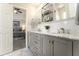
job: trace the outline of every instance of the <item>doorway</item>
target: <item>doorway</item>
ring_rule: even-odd
[[[24,33],[26,33],[25,29],[26,30],[25,26],[26,24],[26,10],[20,8],[14,7],[13,10],[13,49],[14,51],[20,49],[27,47],[26,46],[26,36],[25,38],[26,34]]]

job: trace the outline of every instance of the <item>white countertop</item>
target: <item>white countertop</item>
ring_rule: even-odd
[[[79,36],[68,34],[62,34],[50,33],[45,32],[33,31],[27,31],[30,32],[34,32],[35,33],[48,35],[57,37],[66,38],[70,39],[71,40],[79,40]]]

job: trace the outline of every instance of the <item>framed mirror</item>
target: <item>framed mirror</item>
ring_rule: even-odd
[[[53,5],[53,4],[46,3],[42,8],[41,13],[42,11],[42,21],[44,22],[48,22],[53,21],[53,9],[49,8],[54,6]]]
[[[76,15],[77,3],[46,3],[42,8],[41,13],[42,11],[42,21],[45,22],[56,21],[67,20],[71,18],[74,18]]]

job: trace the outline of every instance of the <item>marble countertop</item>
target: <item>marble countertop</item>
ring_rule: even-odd
[[[66,34],[60,33],[62,34],[54,33],[49,33],[45,32],[33,31],[29,31],[27,32],[32,32],[40,34],[48,35],[57,37],[66,38],[70,39],[71,40],[79,40],[79,36],[74,35],[70,34]]]

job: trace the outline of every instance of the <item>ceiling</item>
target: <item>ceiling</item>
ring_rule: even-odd
[[[43,3],[12,3],[16,5],[27,6],[32,6],[37,7],[41,5]]]

